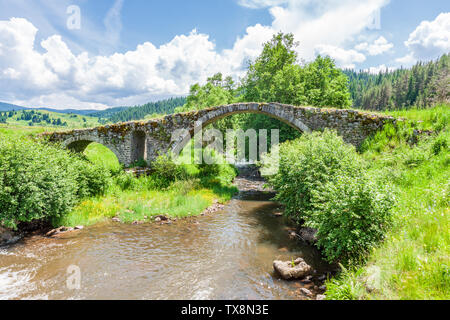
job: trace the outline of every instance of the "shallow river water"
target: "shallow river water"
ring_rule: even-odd
[[[277,204],[268,200],[267,194],[242,192],[239,196],[228,203],[222,211],[202,216],[177,221],[170,225],[149,224],[141,225],[127,225],[115,223],[103,223],[69,234],[58,240],[39,236],[28,238],[12,246],[0,248],[0,299],[301,299],[306,297],[299,292],[302,287],[312,289],[313,283],[306,285],[298,281],[283,281],[273,271],[272,263],[274,259],[290,260],[301,256],[319,272],[326,271],[327,266],[321,262],[318,252],[309,246],[289,237],[289,227],[284,219],[273,214],[280,210]],[[72,265],[79,267],[81,278],[79,289],[68,288],[67,280],[70,275],[67,268]]]

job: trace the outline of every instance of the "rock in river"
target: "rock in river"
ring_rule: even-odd
[[[21,237],[13,231],[2,227],[0,227],[0,246],[12,243],[16,241]]]
[[[281,275],[283,279],[297,279],[302,278],[310,274],[312,270],[311,266],[310,266],[301,258],[297,258],[293,263],[290,261],[279,261],[277,260],[273,262],[273,266],[275,270]]]
[[[313,243],[317,242],[317,238],[316,233],[317,235],[317,230],[312,228],[304,227],[303,227],[298,230],[298,234],[300,238],[304,241],[309,243]]]
[[[300,291],[301,292],[305,295],[309,297],[313,297],[311,296],[313,295],[311,291],[305,288],[301,288]]]

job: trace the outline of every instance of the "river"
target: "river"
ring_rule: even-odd
[[[329,267],[321,261],[319,253],[312,247],[291,237],[289,233],[292,228],[285,219],[273,214],[281,209],[275,202],[269,201],[271,195],[257,191],[250,191],[254,182],[241,178],[236,181],[243,191],[220,211],[202,216],[179,220],[171,224],[128,225],[110,222],[95,225],[57,239],[35,236],[26,238],[18,243],[0,249],[0,299],[307,299],[300,289],[305,287],[316,294],[321,292],[316,288],[321,285],[313,278],[314,282],[286,281],[274,273],[272,265],[274,259],[289,260],[302,257],[317,270],[318,274],[324,273]],[[77,266],[81,276],[79,289],[68,287],[66,281],[71,275],[68,271],[69,266]]]

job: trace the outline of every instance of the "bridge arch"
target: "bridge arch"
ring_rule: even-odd
[[[232,115],[237,114],[245,113],[262,114],[281,121],[282,122],[303,133],[309,133],[312,131],[300,118],[296,118],[293,114],[286,111],[273,104],[258,104],[255,103],[251,104],[235,104],[214,108],[202,116],[195,122],[193,127],[188,130],[185,130],[181,137],[179,136],[177,141],[173,145],[171,149],[176,154],[184,148],[194,135],[194,133],[211,124],[219,120]]]
[[[97,137],[88,135],[81,135],[83,136],[78,136],[66,139],[62,142],[62,146],[69,150],[79,153],[83,153],[90,144],[95,142],[100,144],[106,147],[113,152],[119,161],[120,163],[122,159],[121,154],[117,148],[113,145],[106,143],[101,139]]]

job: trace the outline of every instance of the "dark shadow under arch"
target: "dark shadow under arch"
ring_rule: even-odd
[[[137,130],[132,133],[132,154],[131,163],[134,163],[141,160],[147,161],[146,148],[146,133],[143,131]]]

